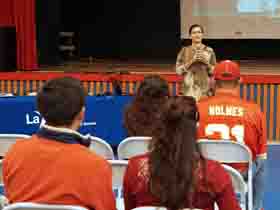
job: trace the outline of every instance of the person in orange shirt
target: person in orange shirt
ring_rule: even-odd
[[[37,96],[37,106],[39,111],[46,122],[31,139],[23,140],[18,140],[10,149],[4,158],[3,165],[3,177],[5,189],[5,193],[10,203],[21,202],[30,202],[50,204],[78,205],[93,210],[115,210],[115,201],[112,189],[112,170],[108,162],[104,159],[88,149],[90,141],[79,133],[77,131],[84,117],[85,107],[85,93],[80,81],[70,77],[64,77],[51,80],[44,85]]]
[[[240,75],[240,68],[238,64],[231,61],[227,60],[221,62],[215,66],[214,73],[215,84],[216,88],[215,92],[215,96],[201,99],[198,104],[200,116],[198,131],[198,139],[214,139],[233,140],[246,145],[251,151],[254,163],[253,191],[254,203],[254,210],[258,210],[261,209],[262,205],[264,190],[265,162],[267,155],[266,122],[265,117],[260,108],[257,104],[241,99],[238,94],[238,90]],[[239,165],[234,168],[238,169],[241,173],[247,169]]]

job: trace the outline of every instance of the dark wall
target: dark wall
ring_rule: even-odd
[[[190,40],[180,40],[180,0],[169,1],[151,0],[133,1],[129,0],[117,1],[105,0],[96,2],[94,7],[90,7],[87,3],[84,2],[82,12],[80,33],[81,49],[81,56],[86,57],[91,55],[95,57],[108,57],[129,58],[133,57],[156,58],[165,58],[174,60],[181,46],[185,44],[190,44]],[[256,39],[246,39],[216,40],[212,39],[210,40],[204,40],[204,43],[209,45],[215,50],[218,60],[225,59],[278,59],[279,55],[278,50],[280,46],[280,40]]]
[[[84,4],[84,9],[80,33],[81,39],[81,56],[87,56],[92,55],[98,57],[109,57],[129,58],[134,57],[157,58],[174,58],[178,50],[180,42],[180,26],[179,1],[176,0],[170,1],[151,0],[133,1],[128,0],[118,1],[105,0],[95,4],[95,8],[91,8]]]
[[[79,32],[80,20],[80,15],[84,13],[81,11],[80,10],[80,4],[82,5],[85,0],[79,1],[82,3],[78,3],[78,1],[60,0],[60,15],[61,31],[68,31]]]
[[[272,59],[280,59],[280,54],[278,49],[280,48],[280,40],[273,39],[231,39],[221,40],[223,39],[216,40],[212,39],[210,40],[204,40],[204,43],[212,47],[215,51],[218,60],[227,59],[240,60],[265,59],[263,60]],[[190,45],[190,40],[183,40],[183,45]]]
[[[37,38],[37,44],[39,63],[41,65],[57,65],[62,63],[62,57],[61,53],[58,47],[62,40],[59,36],[59,31],[68,31],[75,32],[76,36],[74,40],[75,45],[79,41],[80,21],[81,23],[79,14],[80,10],[79,4],[75,1],[63,0],[51,0],[47,1],[37,0],[36,3],[36,16]]]
[[[60,30],[61,13],[60,8],[60,0],[54,1],[48,1],[36,0],[36,19],[37,39],[38,61],[39,65],[56,65],[60,63],[60,57],[58,49],[58,45],[59,39],[58,34]]]
[[[89,1],[85,1],[81,6],[81,10],[82,11],[80,18],[81,23],[80,26],[80,51],[81,57],[86,57],[90,56],[99,57],[109,57],[118,56],[119,52],[119,30],[117,25],[119,18],[120,1],[102,0],[104,1],[95,1],[93,8]]]
[[[176,56],[182,45],[190,43],[190,40],[180,40],[180,0],[174,0],[170,1],[152,0],[133,1],[129,0],[116,1],[108,0],[97,1],[83,0],[78,3],[67,0],[45,1],[37,0],[36,10],[37,18],[37,40],[39,60],[39,64],[59,64],[61,59],[58,48],[59,42],[58,31],[74,31],[77,35],[76,39],[80,47],[80,57],[86,57],[91,56],[99,58],[119,58],[123,59],[140,58],[163,59],[175,61]],[[280,40],[240,40],[236,39],[234,40],[204,40],[204,42],[214,48],[218,59],[270,59],[279,58]]]

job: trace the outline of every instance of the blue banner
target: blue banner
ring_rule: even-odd
[[[85,119],[79,131],[83,134],[90,134],[102,138],[110,144],[115,146],[127,136],[126,131],[123,127],[123,114],[125,107],[131,100],[131,96],[88,96],[86,102],[86,110]],[[41,123],[45,123],[40,114],[36,108],[36,102],[35,97],[27,96],[22,96],[18,97],[0,97],[0,115],[2,119],[0,122],[0,133],[26,134],[31,135],[37,131]]]

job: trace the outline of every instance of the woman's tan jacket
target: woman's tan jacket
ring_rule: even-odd
[[[185,47],[182,48],[177,57],[176,64],[176,73],[184,76],[184,81],[182,90],[184,95],[192,96],[199,100],[203,96],[208,95],[209,89],[209,77],[213,72],[214,67],[216,63],[216,57],[214,52],[212,48],[202,44],[199,48],[195,48],[191,46]],[[203,56],[204,58],[203,60],[199,60],[198,58]]]

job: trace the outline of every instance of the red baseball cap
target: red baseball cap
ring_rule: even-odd
[[[216,65],[214,69],[213,75],[215,80],[225,80],[229,81],[230,80],[236,80],[240,78],[240,68],[238,64],[232,61],[228,60],[224,60],[217,64]]]

